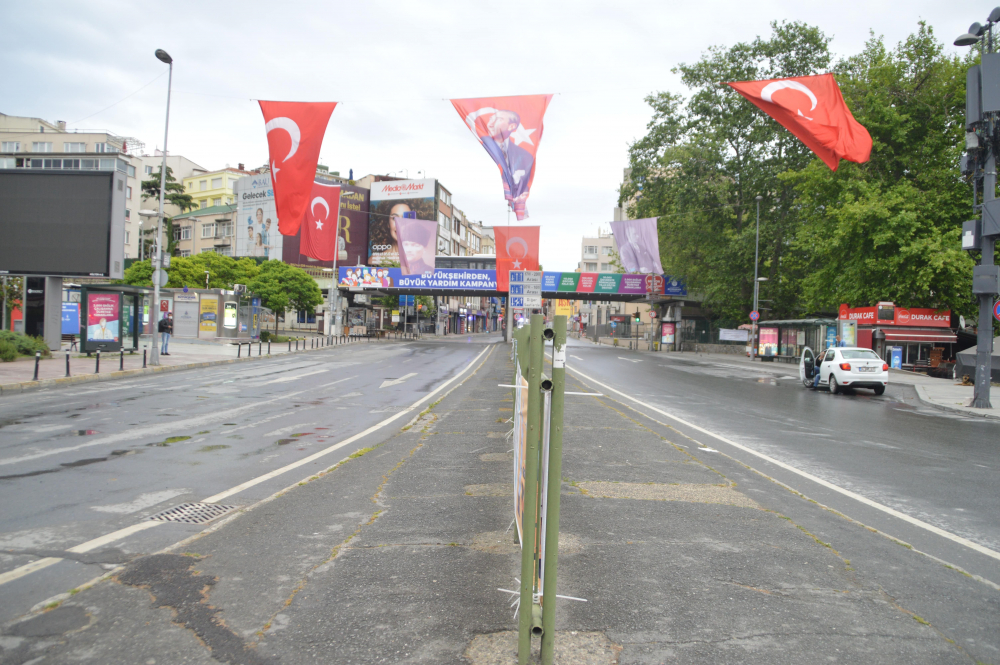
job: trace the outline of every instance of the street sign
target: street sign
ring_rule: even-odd
[[[152,276],[152,281],[156,284],[161,287],[165,287],[169,279],[167,274],[165,270],[161,269],[155,269]]]
[[[756,311],[752,311],[750,314],[750,319],[753,321],[757,321],[759,318],[759,313]]]
[[[610,324],[611,328],[614,329],[617,327],[617,322],[613,321]]]
[[[656,317],[656,312],[652,310],[650,310],[649,313],[649,317],[652,319]]]
[[[664,277],[660,275],[646,275],[645,280],[647,294],[655,295],[664,293],[664,288],[665,284]]]
[[[513,308],[542,308],[541,285],[542,271],[509,271],[509,290]]]
[[[998,320],[1000,320],[1000,300],[998,300],[995,304],[993,310],[994,317]]]

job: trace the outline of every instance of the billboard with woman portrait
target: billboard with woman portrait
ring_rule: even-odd
[[[435,201],[435,179],[425,179],[423,180],[397,180],[376,182],[371,185],[369,212],[369,241],[368,264],[375,266],[400,262],[399,241],[396,219],[436,220]]]

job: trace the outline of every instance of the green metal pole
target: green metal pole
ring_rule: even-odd
[[[543,564],[544,576],[542,619],[541,657],[543,665],[552,665],[554,653],[557,573],[558,552],[563,428],[567,316],[561,315],[555,317],[553,324],[555,335],[553,342],[552,384],[551,397],[547,495],[546,502],[546,550]]]
[[[522,545],[518,640],[518,665],[527,665],[531,652],[532,618],[535,570],[536,540],[535,526],[537,519],[538,495],[539,453],[541,435],[541,399],[540,386],[542,371],[544,345],[542,335],[544,323],[542,315],[532,315],[527,355],[528,401],[524,490],[524,504],[522,516]]]

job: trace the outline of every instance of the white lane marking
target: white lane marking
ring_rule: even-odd
[[[571,354],[570,357],[575,359],[578,360],[583,361],[583,359],[577,356]]]
[[[278,401],[284,401],[305,391],[297,391],[292,393],[286,393],[270,399],[227,410],[217,411],[183,420],[176,420],[166,423],[131,429],[81,444],[37,452],[16,457],[0,459],[0,466],[9,465],[82,449],[95,446],[136,439],[151,436],[157,436],[200,425],[228,419],[232,416],[250,410],[258,410],[263,405]]]
[[[619,359],[631,362],[642,362],[642,360],[640,359],[633,359],[622,357],[618,357],[618,359]]]
[[[130,514],[158,504],[191,491],[190,489],[180,488],[140,494],[137,498],[130,502],[98,506],[90,506],[91,510],[108,513],[126,514]]]
[[[389,386],[398,385],[415,376],[417,376],[417,373],[410,373],[396,379],[386,379],[379,387],[380,389]]]
[[[265,438],[274,436],[278,436],[298,430],[303,430],[316,423],[299,423],[293,425],[277,429],[263,435],[262,438]]]
[[[316,389],[319,389],[327,387],[346,381],[356,378],[358,376],[352,376],[346,378],[335,381],[317,386]]]
[[[460,378],[485,354],[491,349],[487,345],[464,369],[419,400],[404,410],[343,441],[296,462],[263,475],[223,492],[204,499],[205,504],[215,502],[290,471],[337,450],[387,425],[414,410],[449,385]],[[156,521],[144,521],[97,538],[66,550],[75,553],[84,553],[133,534],[163,524]],[[47,557],[14,569],[0,575],[0,586],[6,583],[58,563],[62,558]]]
[[[695,430],[708,435],[733,447],[757,457],[859,502],[980,553],[1000,561],[1000,553],[967,539],[862,496],[788,464],[735,442],[723,436],[705,429],[611,387],[574,369],[570,370],[582,378]]]
[[[267,385],[275,383],[281,383],[294,381],[298,379],[317,374],[324,373],[330,370],[322,369],[306,373],[283,377],[264,382],[258,385]]]

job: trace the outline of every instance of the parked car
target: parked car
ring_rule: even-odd
[[[817,356],[809,347],[805,347],[800,360],[799,374],[804,386],[809,388],[826,386],[832,394],[837,394],[847,388],[863,388],[872,389],[876,395],[882,395],[888,383],[888,365],[873,350],[856,347],[831,347]],[[818,364],[819,370],[819,380],[817,385],[814,372]]]

